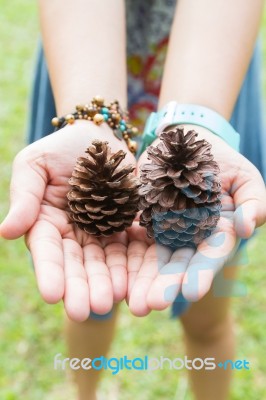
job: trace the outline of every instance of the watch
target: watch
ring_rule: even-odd
[[[151,113],[146,123],[142,137],[141,136],[142,142],[139,147],[138,156],[155,140],[159,133],[167,127],[167,126],[179,124],[190,124],[200,126],[206,128],[216,135],[220,137],[238,152],[239,150],[240,136],[226,119],[216,112],[206,107],[192,104],[180,104],[174,101],[171,101],[159,111]]]

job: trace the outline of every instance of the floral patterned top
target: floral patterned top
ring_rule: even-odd
[[[167,47],[176,1],[172,0],[163,1],[159,0],[126,0],[127,24],[127,54],[128,76],[128,103],[130,118],[134,124],[142,130],[144,123],[150,112],[156,110]]]

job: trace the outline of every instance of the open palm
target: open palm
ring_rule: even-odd
[[[109,142],[113,152],[123,149],[128,153],[124,162],[134,164],[135,160],[133,156],[127,149],[125,143],[115,138],[107,126],[97,127],[91,123],[80,121],[72,126],[68,126],[59,131],[40,140],[27,147],[19,153],[14,162],[11,186],[11,205],[9,213],[0,228],[2,236],[8,239],[14,239],[25,234],[27,246],[31,251],[39,289],[42,296],[48,303],[55,303],[63,299],[67,314],[74,320],[81,321],[87,318],[91,310],[96,313],[103,314],[111,310],[113,303],[121,300],[126,296],[127,286],[126,259],[127,247],[127,232],[118,233],[107,238],[103,237],[97,238],[82,232],[69,222],[65,209],[67,205],[66,195],[69,189],[68,180],[71,174],[77,158],[82,155],[88,146],[95,138]]]
[[[231,148],[217,136],[202,128],[196,127],[200,139],[205,139],[212,144],[212,150],[215,160],[219,163],[223,195],[221,217],[213,234],[199,245],[196,251],[190,248],[184,248],[172,251],[166,247],[143,239],[146,231],[136,224],[132,227],[129,235],[128,258],[128,301],[131,311],[136,315],[142,316],[148,314],[152,309],[161,310],[169,306],[181,290],[187,300],[196,301],[203,297],[209,290],[215,276],[232,256],[236,252],[239,242],[239,238],[247,238],[251,236],[256,226],[262,225],[266,219],[266,195],[265,186],[261,176],[256,168],[246,159]],[[138,165],[148,162],[146,151],[140,158]],[[187,130],[196,128],[187,126]]]

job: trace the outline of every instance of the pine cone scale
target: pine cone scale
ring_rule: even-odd
[[[128,199],[129,201],[129,196],[126,196],[122,197],[118,197],[113,199],[113,201],[117,204],[123,204],[127,203]]]
[[[178,194],[178,192],[177,191],[173,191],[172,187],[167,186],[165,189],[162,193],[159,199],[159,205],[165,208],[169,208],[169,209],[174,206],[176,198]]]
[[[87,214],[88,218],[88,221],[92,221],[90,222],[97,220],[101,220],[105,217],[102,215],[91,213],[88,212]]]
[[[103,196],[92,193],[91,196],[92,200],[95,200],[97,202],[99,201],[100,202],[105,200],[108,196],[105,195]],[[83,185],[79,186],[84,190],[84,186]]]

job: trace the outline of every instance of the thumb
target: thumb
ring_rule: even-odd
[[[255,228],[260,226],[264,224],[266,220],[266,197],[264,201],[256,199],[246,200],[242,205],[238,206],[234,214],[235,228],[238,236],[246,239],[250,237],[254,232]]]
[[[236,231],[238,236],[242,238],[249,238],[253,233],[256,227],[263,225],[266,221],[266,194],[265,185],[261,176],[256,169],[251,177],[242,184],[236,185],[237,189],[233,194],[234,202],[237,206],[237,207],[234,213],[234,222]]]
[[[47,182],[47,178],[45,170],[40,164],[38,155],[34,155],[34,160],[27,147],[19,153],[14,160],[10,188],[10,208],[6,217],[0,226],[0,235],[7,239],[15,239],[23,235],[32,227],[38,216],[41,203]]]

